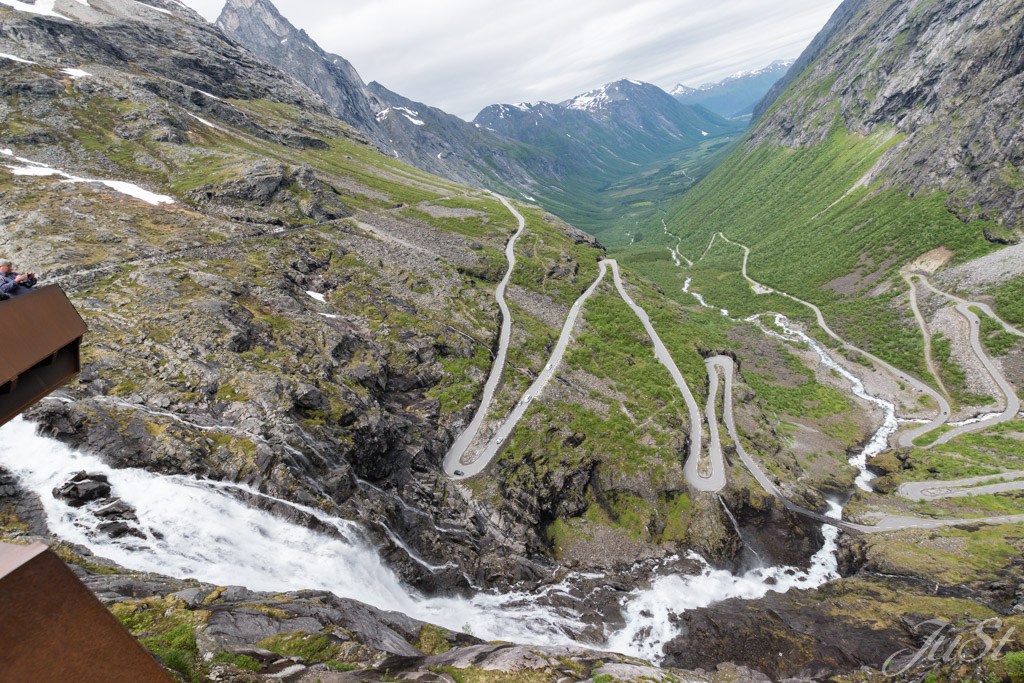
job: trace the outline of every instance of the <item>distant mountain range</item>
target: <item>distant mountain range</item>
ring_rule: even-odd
[[[499,190],[508,194],[555,200],[570,191],[596,197],[606,186],[636,173],[638,165],[668,160],[684,148],[696,146],[709,136],[738,132],[739,126],[703,108],[686,105],[655,86],[624,79],[562,103],[498,104],[486,108],[470,123],[424,103],[412,101],[376,82],[366,83],[344,57],[326,52],[304,32],[290,24],[269,0],[228,0],[216,26],[260,57],[298,79],[319,95],[337,118],[349,124],[383,152],[419,168],[473,186]]]
[[[794,62],[793,60],[776,60],[763,69],[739,72],[717,82],[705,83],[696,89],[679,83],[667,92],[682,103],[690,105],[701,105],[726,118],[750,117],[755,106],[768,92],[775,83],[783,78]]]
[[[611,173],[618,169],[663,158],[668,152],[697,143],[705,137],[735,131],[736,125],[703,108],[682,105],[657,86],[632,80],[620,80],[558,104],[547,102],[491,105],[480,112],[474,121],[478,125],[507,137],[554,152],[563,160],[575,160],[579,163],[595,164]]]

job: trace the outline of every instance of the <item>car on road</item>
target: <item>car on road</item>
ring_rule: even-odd
[[[496,440],[496,445],[501,445],[503,441],[503,437],[498,437]]]
[[[545,367],[545,370],[551,370],[552,366],[549,362]]]
[[[522,404],[527,404],[532,400],[532,396],[530,394],[526,394],[522,400]]]
[[[452,473],[456,476],[465,476],[465,475],[464,471],[457,469]]]

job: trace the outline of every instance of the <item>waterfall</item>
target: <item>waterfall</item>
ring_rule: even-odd
[[[609,637],[605,647],[610,650],[629,653],[658,663],[664,658],[662,647],[680,633],[672,617],[686,611],[707,606],[731,598],[754,599],[762,597],[771,591],[786,592],[791,589],[814,589],[830,579],[839,578],[836,554],[839,529],[829,524],[821,529],[826,542],[812,558],[807,571],[792,566],[759,567],[740,574],[713,568],[700,556],[691,552],[688,556],[703,565],[702,574],[686,576],[669,575],[656,578],[649,589],[634,590],[627,598],[623,611],[626,623],[622,629]],[[829,500],[828,517],[841,518],[842,506]]]
[[[19,417],[0,430],[4,446],[0,454],[0,465],[16,475],[21,485],[40,496],[50,530],[63,540],[88,547],[91,551],[131,569],[196,579],[217,585],[242,585],[255,590],[282,591],[306,589],[325,590],[387,610],[393,610],[458,631],[466,626],[483,639],[572,644],[571,634],[585,629],[577,613],[557,613],[533,602],[535,596],[524,593],[479,593],[472,598],[426,598],[402,583],[363,536],[360,525],[292,502],[287,504],[315,517],[337,533],[319,533],[251,507],[231,496],[231,489],[268,497],[241,485],[206,481],[186,476],[163,476],[140,469],[113,469],[97,457],[72,450],[60,442],[37,435],[32,424]],[[101,502],[74,509],[51,495],[51,491],[81,470],[107,475],[115,495],[133,507],[145,537],[112,539],[96,531],[101,520],[94,515]]]
[[[753,547],[744,536],[739,526],[737,521],[720,494],[718,498],[730,521],[737,535],[742,540],[744,551],[749,551],[756,559],[759,566],[765,566],[764,559]]]

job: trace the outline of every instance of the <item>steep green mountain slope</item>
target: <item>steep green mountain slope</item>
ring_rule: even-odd
[[[1019,122],[1024,76],[1019,47],[1024,15],[1016,3],[914,2],[846,2],[795,68],[802,66],[728,159],[668,212],[669,236],[660,239],[669,245],[681,236],[680,251],[697,261],[717,231],[752,248],[748,269],[754,279],[821,305],[845,336],[905,369],[922,371],[921,350],[898,271],[931,250],[942,247],[952,251],[948,264],[954,265],[991,252],[1021,236],[1019,216],[1024,198],[1018,170],[1024,159],[1024,138]],[[714,302],[722,293],[716,279],[694,274],[694,287]],[[677,290],[681,278],[663,265],[659,283]],[[735,251],[731,270],[738,271],[743,252]],[[655,223],[646,229],[657,236]]]

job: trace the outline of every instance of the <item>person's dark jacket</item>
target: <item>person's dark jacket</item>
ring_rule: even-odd
[[[27,293],[36,284],[36,280],[31,278],[23,282],[16,282],[15,279],[18,273],[13,272],[9,274],[0,273],[0,292],[12,297]]]

